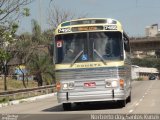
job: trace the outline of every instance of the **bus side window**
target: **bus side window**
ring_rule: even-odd
[[[126,52],[130,52],[130,48],[129,41],[128,39],[124,38],[124,48]]]

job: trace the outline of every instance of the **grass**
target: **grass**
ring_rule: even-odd
[[[44,93],[39,93],[33,94],[35,93],[30,93],[29,97],[27,94],[22,94],[16,95],[15,99],[13,96],[8,97],[10,96],[6,97],[0,97],[0,103],[6,103],[10,101],[23,99],[31,97],[39,96],[40,95],[44,95]]]
[[[21,80],[17,80],[9,78],[7,78],[7,91],[16,90],[20,89],[24,89],[25,87],[24,88],[23,84]],[[27,81],[26,84],[27,88],[30,88],[37,87],[37,82],[33,81],[34,80],[29,80],[27,85]],[[3,79],[0,78],[0,92],[3,92],[4,90],[4,83]]]
[[[139,81],[143,81],[145,79],[141,77],[138,78],[134,80]]]
[[[9,91],[21,89],[25,89],[25,86],[24,88],[23,84],[21,80],[17,80],[9,78],[7,78],[7,91]],[[29,80],[27,85],[27,81],[25,81],[26,83],[27,88],[30,88],[37,87],[37,82],[33,81],[34,80]],[[5,103],[10,101],[15,100],[13,97],[14,96],[10,97],[0,97],[0,103]],[[0,92],[4,92],[4,80],[2,79],[0,79]],[[19,99],[27,98],[29,96],[25,95],[21,96],[23,95],[16,95],[16,99],[16,100]],[[34,94],[31,94],[30,97],[35,96]]]
[[[5,97],[1,96],[0,99],[0,103],[6,103],[13,100],[16,100],[25,98],[32,97],[40,95],[46,94],[46,92],[36,91],[38,92],[33,92],[21,94],[19,94],[15,96],[7,96]],[[21,80],[17,80],[9,78],[7,78],[7,91],[17,90],[21,89],[25,89]],[[32,88],[37,87],[37,82],[33,81],[34,80],[29,80],[27,85],[27,81],[25,81],[26,83],[27,88]],[[4,92],[4,80],[0,78],[0,92]]]
[[[7,101],[6,98],[0,98],[0,103],[5,103]]]

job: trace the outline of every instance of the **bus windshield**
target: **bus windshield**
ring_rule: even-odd
[[[122,49],[122,33],[118,32],[91,32],[85,33],[86,32],[82,33],[66,34],[56,36],[56,63],[65,63],[82,62],[91,61],[89,62],[100,61],[115,60],[119,60],[121,59],[123,54]]]
[[[94,54],[94,58],[93,56],[94,61],[98,61],[103,58],[104,60],[114,60],[121,59],[123,55],[122,50],[122,35],[120,33],[108,32],[101,32],[97,33],[91,33],[90,36],[90,40],[93,41],[93,46]],[[102,58],[100,58],[101,56]]]

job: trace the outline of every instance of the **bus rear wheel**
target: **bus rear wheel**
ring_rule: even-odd
[[[70,110],[71,110],[71,103],[63,103],[63,110],[67,111]]]

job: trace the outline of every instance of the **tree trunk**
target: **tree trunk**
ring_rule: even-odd
[[[22,77],[23,85],[26,89],[27,88],[25,82],[24,72],[23,74],[22,72]]]
[[[7,66],[6,61],[4,64],[3,62],[4,75],[4,91],[7,91]]]
[[[37,73],[36,77],[37,76],[38,87],[39,86],[43,86],[43,81],[41,73],[39,73],[41,72]]]
[[[4,77],[4,90],[7,91],[7,74],[5,72]]]
[[[27,88],[25,81],[25,77],[24,73],[20,67],[18,67],[19,69],[22,73],[22,82],[24,87]]]

